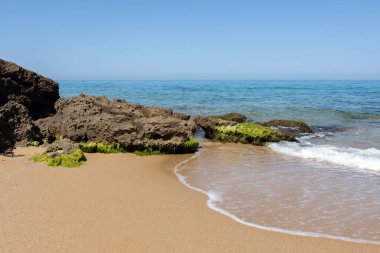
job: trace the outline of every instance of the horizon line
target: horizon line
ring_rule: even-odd
[[[81,82],[88,81],[380,81],[380,79],[54,79],[57,81],[83,81]]]

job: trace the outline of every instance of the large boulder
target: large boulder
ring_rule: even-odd
[[[35,125],[32,119],[29,115],[28,109],[23,105],[13,101],[11,101],[0,107],[0,153],[10,153],[13,148],[15,144],[22,146],[24,146],[33,141],[39,141],[42,139],[42,135],[40,134],[39,130]]]
[[[57,82],[42,76],[32,71],[23,68],[11,62],[0,59],[0,107],[10,101],[14,101],[25,106],[29,110],[30,116],[34,119],[36,119],[54,114],[54,104],[59,98],[58,86]]]
[[[313,133],[313,130],[305,123],[301,121],[289,120],[285,120],[275,119],[277,120],[272,120],[267,122],[261,123],[264,126],[271,127],[282,132],[290,133],[293,134],[297,135],[307,133]]]
[[[36,123],[39,127],[44,137],[50,138],[58,136],[69,139],[76,142],[90,142],[113,143],[121,144],[126,150],[143,150],[149,148],[162,151],[168,153],[175,153],[186,152],[185,145],[193,137],[196,127],[195,122],[184,119],[183,115],[174,114],[170,109],[162,109],[155,107],[147,107],[137,104],[129,104],[122,100],[115,100],[111,101],[104,97],[99,97],[84,95],[71,98],[62,98],[57,101],[55,105],[56,114],[50,117],[37,120]]]

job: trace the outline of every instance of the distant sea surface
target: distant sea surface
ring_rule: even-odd
[[[290,233],[337,238],[347,240],[380,244],[380,81],[60,81],[60,94],[64,97],[76,96],[81,93],[125,99],[129,103],[137,103],[171,108],[175,111],[194,115],[213,115],[234,112],[243,113],[253,121],[263,121],[273,119],[291,119],[304,121],[313,127],[315,133],[299,137],[299,143],[284,142],[268,144],[264,147],[234,144],[220,144],[201,139],[202,147],[196,155],[175,167],[180,180],[190,187],[203,192],[209,196],[208,205],[215,210],[221,212],[246,225]]]

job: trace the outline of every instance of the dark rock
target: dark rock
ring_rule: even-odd
[[[16,144],[21,146],[25,146],[29,143],[33,141],[38,141],[42,139],[42,135],[40,133],[38,128],[34,124],[32,119],[29,115],[27,108],[23,105],[13,101],[11,101],[0,107],[0,153],[5,153],[11,151]]]
[[[14,101],[25,106],[29,111],[31,118],[36,119],[54,114],[54,103],[59,99],[58,84],[52,80],[37,74],[33,71],[27,70],[11,62],[0,59],[0,107],[10,101]]]
[[[167,147],[175,148],[182,145],[192,137],[196,129],[195,123],[191,121],[180,119],[169,109],[162,109],[155,107],[146,107],[136,104],[131,105],[122,100],[115,100],[111,101],[104,97],[98,97],[83,95],[71,98],[62,98],[57,101],[55,105],[56,114],[54,116],[37,120],[36,123],[39,126],[44,137],[58,136],[62,136],[76,142],[86,142],[91,141],[95,142],[118,143],[122,144],[126,149],[133,150],[141,150],[146,148]]]
[[[273,120],[266,122],[260,124],[264,125],[262,126],[273,127],[279,131],[289,133],[295,134],[308,133],[313,133],[313,130],[305,123],[300,121],[290,120]]]

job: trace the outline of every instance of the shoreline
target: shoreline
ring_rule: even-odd
[[[187,179],[178,172],[180,170],[178,167],[192,159],[197,157],[197,155],[203,150],[200,149],[192,156],[181,162],[174,167],[174,172],[180,182],[188,188],[201,193],[207,196],[207,206],[214,211],[226,216],[231,219],[243,225],[258,229],[292,235],[308,237],[323,238],[343,241],[355,243],[369,244],[376,245],[380,245],[380,242],[375,241],[371,241],[363,239],[355,239],[347,237],[341,236],[336,236],[332,235],[313,232],[309,232],[300,230],[290,230],[277,227],[271,227],[257,224],[252,222],[248,222],[241,219],[235,215],[223,209],[216,206],[212,203],[214,199],[218,199],[218,196],[213,196],[213,193],[209,193],[206,191],[191,185],[185,181]]]
[[[222,214],[212,210],[206,205],[208,197],[190,189],[179,181],[174,170],[176,166],[193,155],[170,155],[142,157],[131,154],[88,154],[88,161],[80,168],[54,168],[27,160],[39,148],[24,148],[17,151],[28,155],[14,158],[0,157],[0,189],[4,193],[1,197],[0,213],[4,228],[0,233],[0,250],[6,252],[65,252],[69,251],[84,252],[270,252],[379,252],[379,245],[351,242],[325,238],[294,235],[255,228],[243,225]]]

